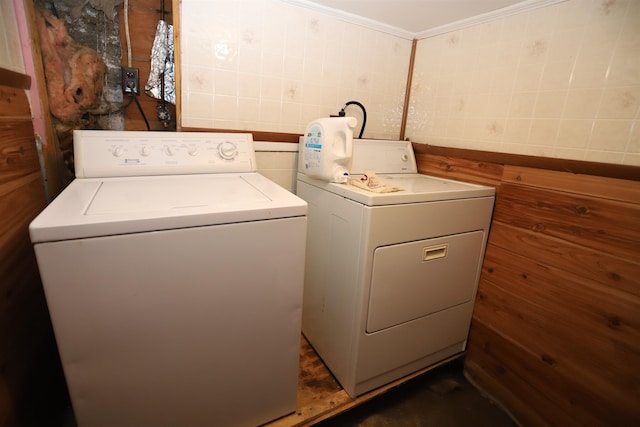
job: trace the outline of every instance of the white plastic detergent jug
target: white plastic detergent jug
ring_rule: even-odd
[[[303,143],[300,148],[300,171],[311,177],[331,182],[342,183],[347,182],[353,149],[353,131],[358,121],[352,117],[327,117],[315,120],[309,123],[306,130]]]

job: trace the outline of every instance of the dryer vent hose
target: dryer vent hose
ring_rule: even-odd
[[[338,115],[343,118],[346,114],[345,109],[346,108],[350,105],[357,105],[362,111],[363,115],[363,119],[361,129],[358,138],[361,139],[366,125],[367,116],[365,107],[360,102],[356,101],[348,101],[340,111]]]

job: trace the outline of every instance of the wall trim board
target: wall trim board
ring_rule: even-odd
[[[635,166],[573,160],[532,156],[494,152],[437,146],[413,142],[413,147],[416,155],[425,154],[506,165],[519,166],[588,175],[640,181],[640,167]],[[180,131],[189,132],[214,132],[237,133],[252,133],[255,141],[298,143],[302,134],[285,133],[228,129],[183,127]]]
[[[175,115],[176,130],[181,132],[182,128],[182,85],[181,81],[182,77],[181,58],[181,0],[172,0],[171,3],[173,32],[174,54],[175,62],[174,60],[175,96],[176,100],[175,109],[176,117]]]
[[[271,142],[277,142],[298,143],[299,139],[302,134],[281,133],[275,132],[270,132],[246,130],[228,129],[183,127],[181,127],[181,131],[186,132],[212,132],[235,133],[251,133],[255,142],[257,140]]]
[[[2,85],[15,88],[27,90],[31,87],[31,77],[27,75],[17,72],[2,68],[0,68],[0,81]]]
[[[403,110],[402,114],[399,140],[405,140],[406,127],[408,116],[410,104],[410,99],[413,76],[413,74],[415,67],[415,60],[418,41],[415,38],[412,43],[408,73],[406,86],[405,91]]]
[[[507,165],[519,166],[581,174],[640,181],[640,167],[635,166],[573,160],[503,153],[437,146],[418,143],[412,143],[416,155],[434,155]]]

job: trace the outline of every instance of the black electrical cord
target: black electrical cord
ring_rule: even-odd
[[[363,120],[361,129],[358,138],[361,139],[366,125],[367,116],[365,107],[360,102],[356,101],[347,101],[344,106],[339,113],[339,117],[344,117],[346,115],[345,108],[350,105],[356,105],[361,108],[361,109],[363,113]]]
[[[131,93],[138,108],[143,118],[147,128],[147,132],[151,130],[149,123],[138,99],[135,93],[135,92],[132,91]]]
[[[165,74],[164,72],[160,74],[161,98],[157,103],[157,116],[164,126],[167,127],[169,122],[171,119],[171,115],[165,103]],[[161,0],[161,20],[164,21],[165,15],[165,1]],[[167,39],[169,34],[167,30]]]

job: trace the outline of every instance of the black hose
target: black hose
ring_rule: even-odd
[[[346,107],[350,105],[356,105],[361,108],[361,109],[363,113],[363,120],[361,129],[358,138],[361,139],[366,125],[367,116],[365,107],[360,102],[356,101],[350,101],[346,102],[340,113],[340,116],[344,116],[346,115],[345,110]]]

